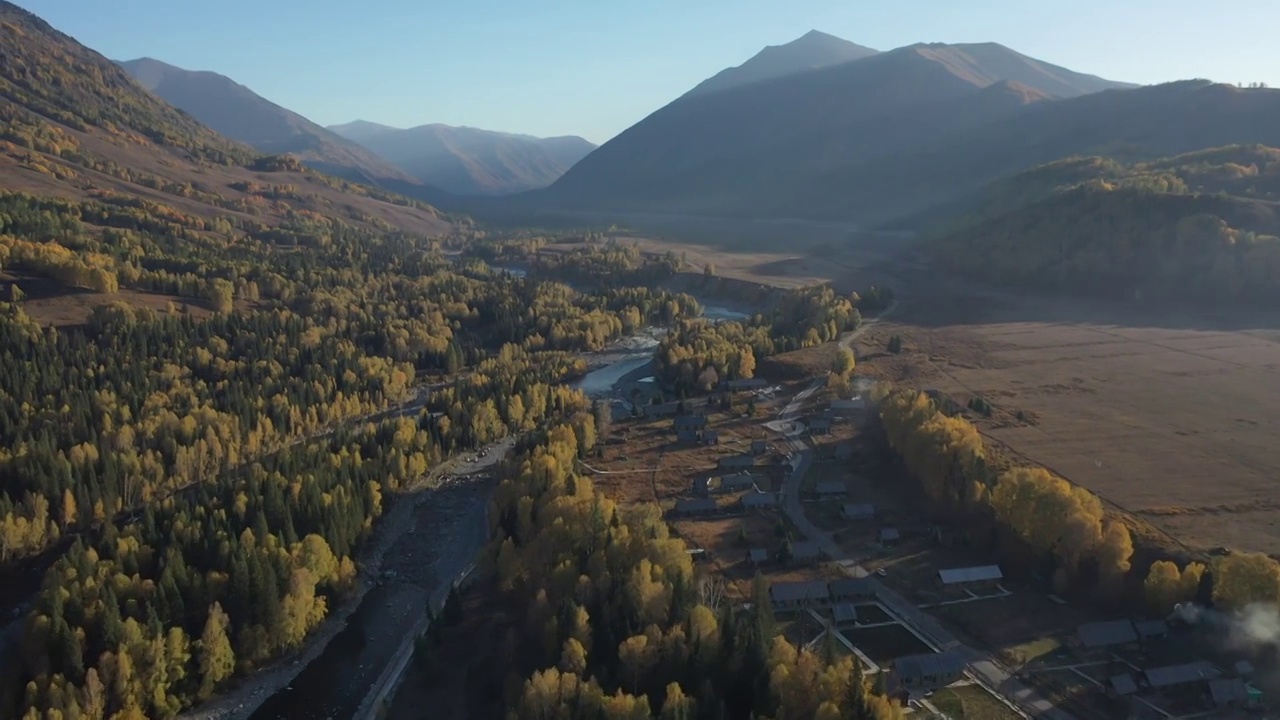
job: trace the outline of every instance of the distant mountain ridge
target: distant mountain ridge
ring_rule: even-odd
[[[187,113],[220,134],[245,143],[261,152],[275,154],[291,154],[318,169],[350,179],[376,183],[387,180],[409,182],[409,176],[366,149],[257,94],[227,77],[213,72],[188,70],[146,57],[117,63],[142,85],[163,100]]]
[[[688,93],[643,119],[587,156],[546,191],[531,196],[529,201],[549,208],[665,212],[717,215],[784,214],[792,208],[806,210],[804,197],[792,197],[799,186],[812,193],[814,179],[951,138],[1053,100],[1134,87],[1048,64],[993,43],[957,45],[916,44],[800,72],[786,59],[773,66],[778,76],[708,92]],[[762,53],[745,65],[755,64],[754,74],[768,74],[770,67],[760,65],[772,56]],[[839,204],[843,187],[821,188],[824,196]]]
[[[416,179],[459,195],[501,195],[543,188],[551,184],[597,146],[576,135],[544,138],[465,127],[431,124],[404,129],[358,120],[328,128],[332,132],[357,143]]]
[[[880,52],[816,30],[812,30],[797,40],[778,46],[769,46],[739,66],[728,68],[701,83],[688,92],[685,97],[697,96],[807,71],[849,62],[874,55]]]

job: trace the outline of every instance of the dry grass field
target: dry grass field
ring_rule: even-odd
[[[24,312],[42,326],[70,327],[84,324],[96,307],[114,302],[123,302],[134,308],[144,308],[163,313],[171,310],[189,313],[196,317],[207,317],[212,314],[211,303],[205,298],[192,298],[122,289],[114,293],[101,293],[70,287],[48,279],[30,276],[21,276],[0,272],[0,298],[9,299],[11,286],[16,284],[25,296],[20,304]],[[248,307],[249,301],[238,301],[238,307]]]
[[[1018,454],[1084,486],[1168,536],[1163,540],[1197,552],[1219,546],[1280,553],[1280,447],[1275,443],[1280,416],[1280,316],[1230,320],[1061,301],[934,293],[914,296],[892,320],[864,336],[858,347],[861,370],[899,383],[941,390],[963,403],[977,394],[995,406],[991,418],[978,422],[984,434]],[[903,338],[904,351],[896,356],[884,352],[889,338],[896,334]]]

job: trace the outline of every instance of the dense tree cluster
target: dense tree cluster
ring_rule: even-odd
[[[716,322],[693,320],[677,323],[661,342],[654,359],[658,376],[681,391],[706,391],[721,381],[752,378],[757,359],[777,353],[816,345],[836,339],[840,333],[854,329],[861,323],[858,295],[842,296],[827,285],[786,291],[780,294],[771,313],[759,313],[746,321]]]
[[[1280,296],[1280,150],[1258,146],[1235,146],[1132,165],[1097,158],[1066,160],[1036,169],[998,185],[974,221],[934,243],[934,253],[947,267],[995,282],[1129,298],[1193,298],[1200,301],[1273,300]]]
[[[778,635],[765,583],[757,578],[750,610],[719,604],[712,593],[703,593],[683,541],[671,536],[656,506],[619,507],[575,471],[575,458],[591,448],[583,429],[594,421],[583,412],[570,423],[556,427],[519,462],[513,476],[503,482],[494,501],[495,537],[489,554],[500,590],[520,620],[482,674],[495,688],[510,717],[532,720],[591,718],[729,718],[736,717],[888,720],[901,717],[898,707],[871,692],[852,659],[795,647]]]
[[[1016,467],[998,474],[987,463],[986,447],[976,428],[963,418],[945,414],[925,394],[910,390],[894,390],[882,399],[879,413],[888,442],[901,457],[906,468],[921,484],[927,497],[941,508],[965,514],[973,525],[985,521],[1051,571],[1060,590],[1085,578],[1097,578],[1109,592],[1119,590],[1119,581],[1129,572],[1133,546],[1129,531],[1118,519],[1108,517],[1098,497],[1038,467]]]
[[[472,244],[466,254],[494,265],[518,265],[539,276],[558,279],[583,287],[614,286],[653,286],[669,278],[681,269],[681,260],[672,252],[657,254],[645,254],[634,245],[614,239],[601,240],[593,236],[540,236],[526,237],[518,236]]]

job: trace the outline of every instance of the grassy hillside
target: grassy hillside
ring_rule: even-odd
[[[948,268],[998,283],[1120,297],[1195,298],[1207,302],[1280,298],[1280,150],[1263,146],[1228,146],[1139,163],[1125,163],[1105,158],[1074,158],[1038,167],[993,185],[967,217],[931,247],[938,259]]]

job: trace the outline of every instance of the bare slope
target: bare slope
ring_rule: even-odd
[[[739,66],[725,69],[704,81],[688,92],[685,97],[703,95],[753,83],[853,61],[876,54],[877,51],[819,31],[813,30],[795,41],[778,46],[769,46]]]
[[[334,132],[357,142],[418,180],[459,195],[499,195],[547,187],[595,147],[592,143],[575,136],[543,138],[463,127],[432,124],[406,129],[392,128],[362,121],[331,127]]]

